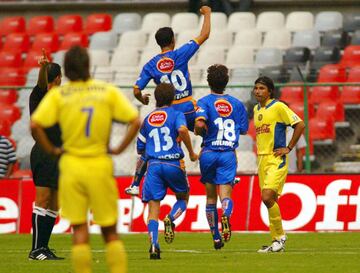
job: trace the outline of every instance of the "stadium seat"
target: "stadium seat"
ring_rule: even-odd
[[[291,48],[290,48],[285,51],[284,60],[284,64],[289,70],[298,65],[299,66],[304,66],[310,59],[311,54],[310,50],[306,47],[293,47]]]
[[[21,66],[23,61],[22,60],[21,53],[17,52],[0,51],[0,67],[19,67]]]
[[[0,66],[0,86],[23,86],[25,83],[25,76],[22,69],[20,68],[1,68]]]
[[[304,106],[304,102],[302,101],[300,102],[296,102],[289,104],[290,109],[292,109],[300,118],[304,120],[304,110],[305,112]],[[312,104],[308,104],[308,118],[311,119],[315,116],[315,110],[313,105]]]
[[[51,33],[36,34],[34,41],[30,50],[33,51],[41,51],[43,47],[47,52],[51,53],[56,52],[59,48],[60,44],[58,34],[53,32]]]
[[[288,104],[296,103],[299,102],[303,102],[304,98],[304,91],[303,86],[287,86],[280,89],[280,97],[279,99],[286,102]]]
[[[329,47],[334,47],[345,48],[349,41],[349,37],[347,33],[341,30],[334,30],[330,31],[326,31],[323,36],[322,41],[322,46]]]
[[[171,23],[170,17],[168,13],[158,12],[147,13],[143,18],[143,23],[142,21],[141,31],[148,33],[151,33],[156,31],[160,28],[166,26],[170,26],[170,21]]]
[[[340,97],[340,94],[338,86],[315,86],[311,88],[309,103],[314,104],[319,104],[323,102],[336,101],[338,101]]]
[[[54,20],[52,16],[44,15],[42,16],[37,16],[31,17],[28,24],[27,33],[30,35],[37,35],[37,34],[53,32],[54,30]]]
[[[83,20],[81,16],[77,14],[66,14],[68,15],[63,15],[58,18],[57,20],[56,27],[56,31],[59,35],[63,35],[63,36],[69,33],[76,32],[81,32],[83,29]]]
[[[204,69],[207,69],[207,67],[213,64],[220,64],[225,62],[225,55],[224,51],[217,47],[208,47],[201,49],[199,53],[198,52],[197,62],[197,66],[198,66]]]
[[[104,50],[91,50],[91,49],[87,52],[89,52],[90,60],[90,67],[103,66],[109,66],[110,64],[110,54],[108,51]]]
[[[339,65],[335,64],[329,64],[324,66],[320,69],[318,79],[317,81],[320,82],[345,82],[346,80],[346,69],[343,67]]]
[[[226,29],[227,25],[227,17],[225,13],[219,12],[212,12],[211,15],[211,24],[212,30],[222,30]],[[203,16],[201,16],[199,22],[198,29],[201,29],[203,22]]]
[[[117,35],[122,34],[128,31],[135,31],[140,29],[141,25],[141,18],[140,14],[131,12],[132,13],[120,13],[116,15],[113,22],[112,31],[117,34]]]
[[[343,27],[344,31],[349,32],[353,32],[357,30],[360,30],[360,13],[346,13],[344,14],[343,23]]]
[[[156,41],[155,35],[156,33],[157,32],[153,32],[148,35],[148,40],[146,44],[145,48],[149,48],[160,49]],[[181,45],[179,44],[178,44],[179,46]]]
[[[152,48],[145,48],[140,57],[139,65],[139,69],[142,69],[143,65],[145,65],[149,60],[155,56],[160,53],[160,49]]]
[[[179,12],[181,13],[177,13],[172,17],[171,22],[171,26],[172,28],[175,33],[179,33],[186,30],[197,29],[199,21],[199,19],[197,15],[193,13],[183,12]]]
[[[116,34],[110,31],[106,32],[98,32],[92,35],[90,39],[89,49],[109,50],[110,51],[114,49],[117,45],[117,38]]]
[[[307,80],[308,74],[308,70],[305,66],[305,69],[301,67],[293,67],[290,70],[288,64],[284,64],[284,66],[289,74],[289,82],[303,82],[306,78]],[[315,80],[313,81],[316,81],[316,77]]]
[[[146,37],[146,33],[141,31],[129,31],[124,33],[123,33],[120,38],[119,44],[118,45],[117,50],[123,50],[128,48],[143,49],[141,48],[145,47],[147,38]]]
[[[26,89],[22,89],[19,91],[19,95],[18,100],[16,104],[18,106],[21,108],[27,109],[25,108],[28,107],[29,107],[29,98],[32,90],[27,88]],[[27,113],[28,113],[29,110],[25,111],[25,110],[22,112]],[[36,82],[35,83],[36,85]]]
[[[232,32],[234,33],[238,32],[242,30],[247,30],[254,29],[256,26],[256,17],[254,13],[250,12],[234,12],[229,16],[228,21],[227,29]]]
[[[250,135],[241,135],[239,139],[239,145],[237,149],[237,151],[249,151],[253,152],[254,150],[254,141]]]
[[[284,29],[281,29],[277,30],[271,30],[265,33],[265,37],[263,45],[263,47],[272,48],[288,49],[291,45],[291,34],[288,30]]]
[[[359,45],[360,47],[360,30],[356,30],[358,31],[355,31],[351,38],[351,45]]]
[[[254,120],[252,119],[250,120],[249,121],[249,125],[247,135],[251,136],[254,141],[256,141],[256,131],[254,123]]]
[[[313,118],[309,120],[309,126],[310,138],[312,141],[317,140],[326,140],[330,139],[331,140],[335,140],[335,132],[334,121],[330,119],[318,118]]]
[[[347,81],[350,82],[360,82],[360,66],[354,66],[356,67],[352,67],[349,71]]]
[[[0,120],[8,120],[11,125],[17,120],[21,117],[21,112],[19,108],[17,106],[13,105],[4,104],[0,104]]]
[[[315,18],[314,29],[318,31],[322,31],[337,30],[342,28],[343,26],[343,16],[340,12],[334,11],[324,11],[318,13]]]
[[[295,47],[307,47],[310,49],[314,49],[320,46],[320,35],[318,31],[316,30],[303,30],[305,31],[301,31],[295,32],[292,46]]]
[[[234,82],[243,82],[249,84],[253,84],[256,79],[257,79],[259,75],[259,69],[253,66],[251,67],[245,67],[235,68],[231,71],[231,75],[230,80]]]
[[[342,56],[340,64],[344,66],[353,66],[360,65],[360,45],[352,45],[345,48],[343,56]]]
[[[212,31],[210,36],[208,40],[203,44],[203,46],[208,47],[215,47],[213,46],[219,47],[223,47],[227,48],[231,46],[232,42],[232,33],[226,30],[216,30]]]
[[[247,30],[242,30],[236,33],[235,36],[234,46],[244,47],[248,47],[256,49],[261,47],[262,45],[262,36],[261,32],[255,29],[249,29]]]
[[[340,100],[341,100],[343,104],[353,105],[357,105],[360,104],[360,86],[356,85],[354,86],[344,86],[342,91],[341,94]]]
[[[19,140],[26,135],[31,135],[30,132],[28,122],[25,122],[22,118],[18,120],[11,126],[11,134],[12,138],[16,141],[20,141]]]
[[[65,50],[62,50],[58,51],[52,55],[52,60],[53,62],[58,64],[62,66],[63,66],[64,61],[64,57],[66,52]]]
[[[9,121],[4,119],[0,119],[0,135],[2,136],[9,137],[11,134],[11,125]],[[1,117],[1,112],[0,115]],[[1,108],[1,104],[0,106]]]
[[[107,31],[111,30],[112,24],[112,19],[111,15],[103,13],[99,13],[97,14],[93,14],[89,15],[86,19],[85,32],[90,35],[96,33],[94,32]]]
[[[107,82],[112,83],[114,79],[114,75],[115,73],[113,72],[111,67],[101,67],[99,66],[95,68],[95,72],[94,73],[93,78]]]
[[[253,66],[254,64],[254,50],[251,48],[241,47],[233,46],[235,47],[231,47],[227,54],[226,60],[226,64],[229,68],[233,68],[247,66]]]
[[[334,64],[339,62],[341,55],[340,49],[337,47],[320,47],[315,50],[314,55],[312,60],[312,64],[318,63],[319,64],[318,67],[320,68],[322,66],[326,64]]]
[[[319,119],[331,119],[336,122],[344,122],[345,120],[345,112],[344,107],[342,103],[338,101],[333,101],[329,102],[323,102],[319,104],[316,113],[315,117]]]
[[[23,53],[28,51],[30,47],[30,40],[28,34],[24,33],[13,33],[6,36],[5,42],[2,49],[5,51],[7,51],[18,52]]]
[[[301,11],[294,11],[296,12],[291,12],[287,15],[286,19],[286,23],[285,25],[286,29],[293,32],[306,30],[310,30],[313,28],[314,22],[314,16],[311,12]]]
[[[43,53],[42,52],[41,50],[37,50],[33,51],[29,51],[26,56],[23,66],[23,70],[26,72],[27,72],[32,68],[34,68],[39,66],[38,62],[39,58],[41,58]],[[48,53],[47,54],[48,58],[51,62],[51,55]]]
[[[35,86],[37,82],[38,78],[38,73],[39,75],[40,66],[33,68],[29,70],[26,76],[26,86]],[[61,63],[58,64],[62,64],[62,61]]]
[[[286,68],[284,66],[280,65],[276,66],[268,66],[261,68],[260,69],[260,74],[263,75],[267,76],[273,79],[274,82],[279,83],[284,83],[288,81],[289,79],[289,75]]]
[[[280,49],[276,48],[260,48],[256,54],[255,59],[255,63],[258,67],[273,66],[282,65],[283,61],[282,51]]]
[[[12,104],[16,102],[17,98],[17,91],[14,89],[1,89],[0,92],[0,104]]]
[[[247,151],[237,150],[236,152],[238,161],[237,172],[242,173],[256,173],[257,169],[257,157],[255,153],[251,151]]]
[[[31,150],[35,142],[31,135],[27,135],[25,136],[19,140],[17,147],[17,149],[16,154],[18,159],[21,159],[29,156]]]
[[[79,45],[83,47],[87,47],[89,43],[88,36],[87,34],[80,32],[76,33],[69,33],[65,35],[60,45],[59,50],[67,50],[73,46],[75,45]]]
[[[139,62],[139,51],[136,49],[132,48],[128,48],[125,52],[125,50],[116,50],[112,56],[110,64],[111,67],[137,67]]]
[[[266,12],[262,12],[257,16],[257,20],[256,27],[259,31],[264,32],[275,30],[283,29],[285,26],[285,17],[283,13],[282,12],[272,11],[264,11]]]
[[[5,36],[14,33],[21,33],[25,32],[26,28],[26,22],[24,17],[22,16],[12,16],[10,17],[4,17],[0,22],[0,37],[3,36]]]

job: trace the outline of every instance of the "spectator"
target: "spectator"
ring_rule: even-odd
[[[16,161],[16,158],[15,149],[10,140],[4,136],[0,136],[0,179],[5,178],[9,178],[12,173],[14,165]]]

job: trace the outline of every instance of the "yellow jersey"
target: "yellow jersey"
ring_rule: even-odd
[[[32,120],[41,126],[47,128],[59,122],[61,130],[64,150],[68,153],[77,156],[97,156],[107,153],[109,138],[111,131],[112,121],[126,123],[135,119],[138,115],[138,111],[119,90],[113,85],[97,80],[90,79],[86,81],[69,82],[62,86],[52,88],[43,99],[36,110],[31,117]]]
[[[283,103],[275,99],[271,99],[266,102],[266,106],[262,108],[260,104],[255,105],[254,110],[254,122],[256,133],[256,137],[257,151],[258,155],[264,155],[273,154],[274,149],[284,147],[286,147],[286,126],[292,126],[301,121],[301,119],[287,106]]]

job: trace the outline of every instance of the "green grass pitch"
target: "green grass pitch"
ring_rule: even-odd
[[[297,233],[289,234],[285,253],[259,254],[255,252],[260,246],[269,242],[269,234],[261,234],[235,233],[231,239],[221,251],[214,251],[209,233],[177,233],[174,242],[169,245],[165,243],[161,233],[160,240],[162,251],[161,260],[149,260],[148,250],[149,246],[146,234],[122,235],[128,254],[129,273],[210,273],[258,272],[263,273],[269,272],[278,273],[341,273],[360,272],[360,233]],[[56,249],[58,255],[67,258],[63,261],[29,261],[27,257],[31,241],[31,235],[0,235],[0,273],[72,273],[70,259],[71,235],[53,235],[51,241],[51,247]],[[99,235],[92,235],[91,244],[93,252],[93,272],[109,272],[106,266],[103,248],[103,243]]]

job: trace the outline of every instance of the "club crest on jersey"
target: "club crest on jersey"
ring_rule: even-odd
[[[233,110],[232,106],[228,101],[221,99],[216,101],[215,101],[214,105],[216,110],[219,114],[219,115],[223,117],[227,117],[230,116]]]
[[[174,60],[173,60],[169,58],[166,57],[162,58],[158,61],[156,66],[159,71],[163,73],[169,73],[173,71],[174,67]]]
[[[151,113],[148,118],[148,123],[153,126],[159,127],[162,126],[165,122],[167,118],[167,113],[163,111],[157,111],[152,113]]]

